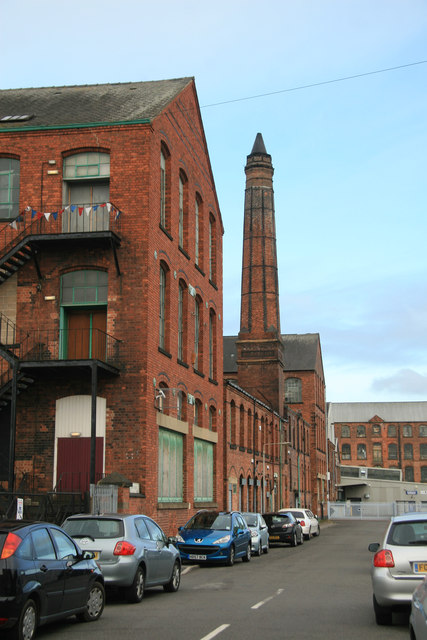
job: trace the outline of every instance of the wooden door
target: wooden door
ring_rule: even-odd
[[[67,332],[68,336],[67,347],[67,359],[82,359],[97,358],[105,361],[106,353],[106,309],[94,310],[73,310],[68,312],[67,317]]]
[[[56,483],[58,491],[85,491],[89,490],[90,478],[90,461],[91,437],[80,437],[78,438],[58,438],[57,463],[57,478]],[[95,482],[102,478],[103,464],[103,437],[96,437],[96,446]]]

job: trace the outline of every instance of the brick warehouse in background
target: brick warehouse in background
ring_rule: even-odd
[[[106,475],[118,473],[132,484],[127,511],[148,513],[172,533],[197,507],[223,504],[222,377],[222,222],[194,82],[191,78],[152,82],[0,91],[0,244],[1,356],[0,467],[2,486],[79,492]]]

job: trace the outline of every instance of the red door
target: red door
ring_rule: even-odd
[[[80,437],[78,438],[58,438],[57,463],[57,479],[56,483],[58,491],[88,491],[90,483],[90,459],[91,437]],[[103,464],[103,437],[96,437],[96,446],[95,483],[102,478]]]

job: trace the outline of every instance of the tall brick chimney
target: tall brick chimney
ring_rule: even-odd
[[[241,309],[240,330],[236,344],[237,350],[238,384],[262,400],[266,401],[277,411],[282,412],[284,399],[284,349],[281,337],[274,205],[273,178],[274,171],[270,156],[266,151],[262,135],[258,133],[245,167],[246,179],[241,297]]]

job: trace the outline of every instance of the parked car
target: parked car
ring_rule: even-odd
[[[168,538],[156,522],[145,515],[108,514],[98,515],[80,514],[68,517],[63,524],[65,531],[80,543],[81,547],[93,552],[105,578],[105,587],[118,587],[129,602],[138,603],[143,599],[145,589],[161,585],[167,592],[176,592],[180,586],[181,570],[181,559],[175,544],[175,538]]]
[[[409,622],[410,640],[427,640],[427,576],[415,590],[412,596],[410,617]]]
[[[320,525],[316,515],[314,515],[311,510],[307,509],[297,508],[288,508],[286,509],[280,509],[280,512],[292,513],[299,522],[303,530],[304,539],[309,540],[311,536],[320,536]]]
[[[411,603],[412,595],[427,574],[427,513],[408,513],[391,518],[382,543],[371,543],[368,548],[371,552],[375,552],[371,568],[371,576],[373,592],[373,604],[376,621],[378,625],[388,625],[392,623],[392,612],[403,607],[408,608]]]
[[[304,539],[302,528],[296,518],[290,512],[271,512],[269,513],[264,513],[263,517],[268,527],[270,544],[272,542],[288,543],[294,547],[303,543]]]
[[[250,512],[244,512],[242,514],[251,532],[251,553],[261,556],[263,552],[268,554],[269,548],[269,536],[267,524],[260,513]]]
[[[89,622],[98,620],[102,613],[105,601],[104,578],[91,553],[82,551],[76,543],[59,527],[48,523],[19,520],[8,521],[0,521],[0,631],[10,629],[11,637],[17,640],[32,640],[39,625],[76,615],[79,620]]]
[[[179,528],[179,534],[177,538],[177,545],[183,560],[198,563],[221,562],[229,566],[234,564],[235,559],[240,558],[245,562],[249,562],[251,558],[251,533],[241,513],[236,511],[228,512],[223,512],[215,510],[201,510],[194,515],[185,525]]]

